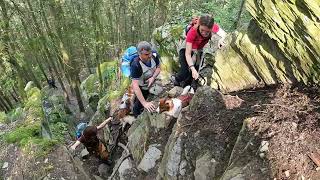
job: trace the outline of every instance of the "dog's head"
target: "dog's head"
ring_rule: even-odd
[[[158,105],[159,105],[156,111],[159,113],[160,113],[171,110],[173,106],[172,98],[166,97],[165,98],[161,98]]]

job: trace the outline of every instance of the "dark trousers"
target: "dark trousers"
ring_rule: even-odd
[[[135,97],[133,108],[133,114],[136,119],[137,117],[137,116],[141,114],[143,110],[143,106],[140,101],[139,101],[137,97]],[[149,90],[145,90],[141,89],[141,88],[140,86],[141,91],[144,98],[147,99],[147,98],[149,94]]]
[[[185,49],[181,49],[179,52],[179,55],[180,69],[175,78],[178,83],[183,87],[190,85],[191,85],[193,79],[192,77],[192,73],[190,69],[189,70],[189,65],[187,63],[185,53]],[[198,65],[195,64],[195,68],[198,69]],[[191,57],[193,54],[192,52]]]

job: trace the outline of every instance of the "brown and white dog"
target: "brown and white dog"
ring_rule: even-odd
[[[180,96],[173,98],[167,97],[160,99],[159,105],[157,109],[157,112],[160,113],[164,112],[169,115],[175,118],[179,118],[178,117],[181,112],[182,108],[188,106],[194,94],[194,89],[190,86],[186,86]]]
[[[113,120],[116,121],[118,120],[122,123],[123,129],[128,122],[130,125],[137,119],[132,116],[130,116],[130,112],[132,111],[135,95],[131,86],[130,86],[126,92],[123,96],[121,100],[121,103],[118,108],[113,114]]]

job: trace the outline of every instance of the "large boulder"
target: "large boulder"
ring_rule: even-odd
[[[209,87],[205,87],[198,89],[190,104],[189,108],[183,110],[179,117],[175,126],[172,130],[172,132],[165,148],[163,157],[160,165],[158,169],[158,179],[213,179],[222,175],[223,171],[227,164],[226,157],[228,154],[228,149],[227,147],[231,145],[232,141],[235,137],[229,136],[226,131],[231,131],[233,127],[229,130],[229,122],[232,121],[232,117],[228,116],[232,110],[228,110],[221,94]]]
[[[260,156],[260,151],[259,149],[261,140],[257,137],[250,127],[252,126],[253,121],[255,117],[249,118],[245,120],[242,127],[232,151],[229,161],[228,166],[220,180],[224,180],[237,179],[242,180],[255,178],[260,179],[269,179],[270,169],[267,160]]]

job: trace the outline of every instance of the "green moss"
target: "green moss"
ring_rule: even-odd
[[[68,132],[68,124],[67,124],[63,122],[58,122],[54,124],[50,124],[50,128],[52,132],[53,138],[55,140],[60,141],[58,142],[63,142],[65,136]]]
[[[83,82],[82,82],[80,87],[82,91],[84,91],[88,94],[90,94],[95,92],[99,89],[98,76],[94,74],[89,75]]]
[[[123,94],[121,91],[114,91],[110,93],[107,95],[108,102],[109,101],[111,101],[121,97]]]
[[[131,83],[131,79],[129,78],[123,77],[123,79],[119,89],[120,89],[120,92],[123,93],[127,90]]]
[[[41,136],[41,127],[40,122],[35,122],[32,124],[24,124],[5,135],[4,136],[5,141],[9,143],[17,143],[20,145],[24,146],[28,140],[29,138],[36,137],[40,138]]]
[[[6,125],[9,121],[7,120],[9,120],[5,112],[0,112],[0,123],[5,123]]]
[[[8,120],[9,122],[13,122],[19,120],[21,120],[23,118],[24,114],[24,112],[22,108],[20,107],[17,108],[8,113]]]
[[[37,157],[44,156],[45,156],[52,150],[55,145],[59,143],[59,141],[58,140],[46,139],[34,137],[33,137],[21,142],[25,152],[29,153]]]
[[[176,25],[174,26],[170,29],[170,33],[173,38],[173,39],[178,40],[183,34],[184,29],[182,25]]]

